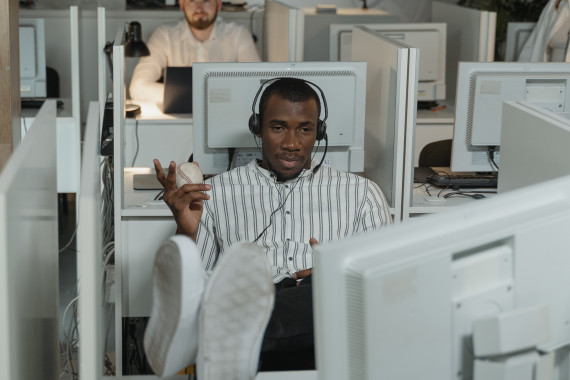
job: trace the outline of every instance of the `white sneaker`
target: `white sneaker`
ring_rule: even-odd
[[[149,363],[155,374],[162,377],[171,376],[195,362],[198,348],[198,326],[199,310],[205,286],[205,275],[201,265],[200,257],[195,244],[188,236],[176,235],[167,240],[159,249],[156,255],[153,270],[153,299],[151,315],[144,336],[144,348]]]
[[[262,341],[273,307],[275,293],[270,264],[263,249],[254,243],[239,243],[229,248],[220,259],[208,281],[204,295],[200,314],[200,343],[197,362],[198,380],[247,380],[254,379],[256,375]]]

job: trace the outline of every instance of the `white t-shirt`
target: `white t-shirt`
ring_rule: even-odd
[[[260,59],[250,32],[245,27],[232,23],[225,23],[218,17],[215,23],[210,38],[203,42],[198,41],[192,34],[185,18],[174,24],[161,25],[153,32],[147,43],[151,55],[141,58],[134,70],[129,89],[130,97],[134,99],[147,100],[158,102],[162,102],[164,89],[163,84],[155,82],[163,75],[163,70],[168,66],[192,66],[193,62],[259,62]]]

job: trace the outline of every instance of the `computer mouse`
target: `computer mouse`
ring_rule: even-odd
[[[474,194],[471,196],[475,199],[481,199],[486,198],[486,196],[482,194]]]

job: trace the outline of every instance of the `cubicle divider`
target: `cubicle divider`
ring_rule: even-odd
[[[447,24],[447,50],[446,71],[447,99],[453,104],[455,97],[458,61],[492,62],[494,59],[496,27],[496,12],[479,10],[457,5],[434,1],[432,4],[432,22],[441,22]]]
[[[60,100],[63,104],[57,110],[57,129],[56,133],[58,147],[64,147],[57,150],[58,178],[58,193],[76,193],[79,188],[81,124],[79,66],[79,11],[77,6],[70,6],[68,16],[47,17],[49,13],[44,19],[47,49],[54,48],[47,41],[53,38],[60,42],[54,47],[60,49],[68,42],[69,54],[60,54],[55,61],[45,60],[46,64],[55,68],[59,73]],[[38,109],[22,109],[21,137],[25,137],[29,124],[34,120]],[[69,22],[69,29],[61,30],[57,26],[65,21]],[[63,67],[66,73],[60,72]],[[66,75],[68,69],[69,76]]]
[[[102,198],[101,189],[101,158],[99,150],[100,144],[99,140],[100,136],[99,130],[100,120],[98,102],[92,102],[89,108],[85,130],[84,145],[82,159],[80,192],[78,198],[78,214],[77,249],[79,253],[77,260],[77,277],[80,285],[79,292],[79,331],[80,342],[79,359],[79,371],[81,380],[102,380],[105,347],[104,342],[103,312],[104,308],[103,291],[103,253],[102,238],[103,221],[101,211]]]
[[[354,27],[353,34],[352,56],[354,60],[367,62],[367,78],[365,144],[365,160],[364,175],[378,184],[387,198],[394,221],[399,222],[402,218],[402,200],[405,169],[404,165],[406,134],[414,130],[417,96],[418,50],[364,27]]]

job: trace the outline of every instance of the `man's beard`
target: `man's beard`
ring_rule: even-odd
[[[204,30],[211,26],[215,21],[217,17],[217,11],[212,18],[201,18],[195,21],[193,21],[187,17],[187,21],[190,26],[191,27],[198,30]]]

